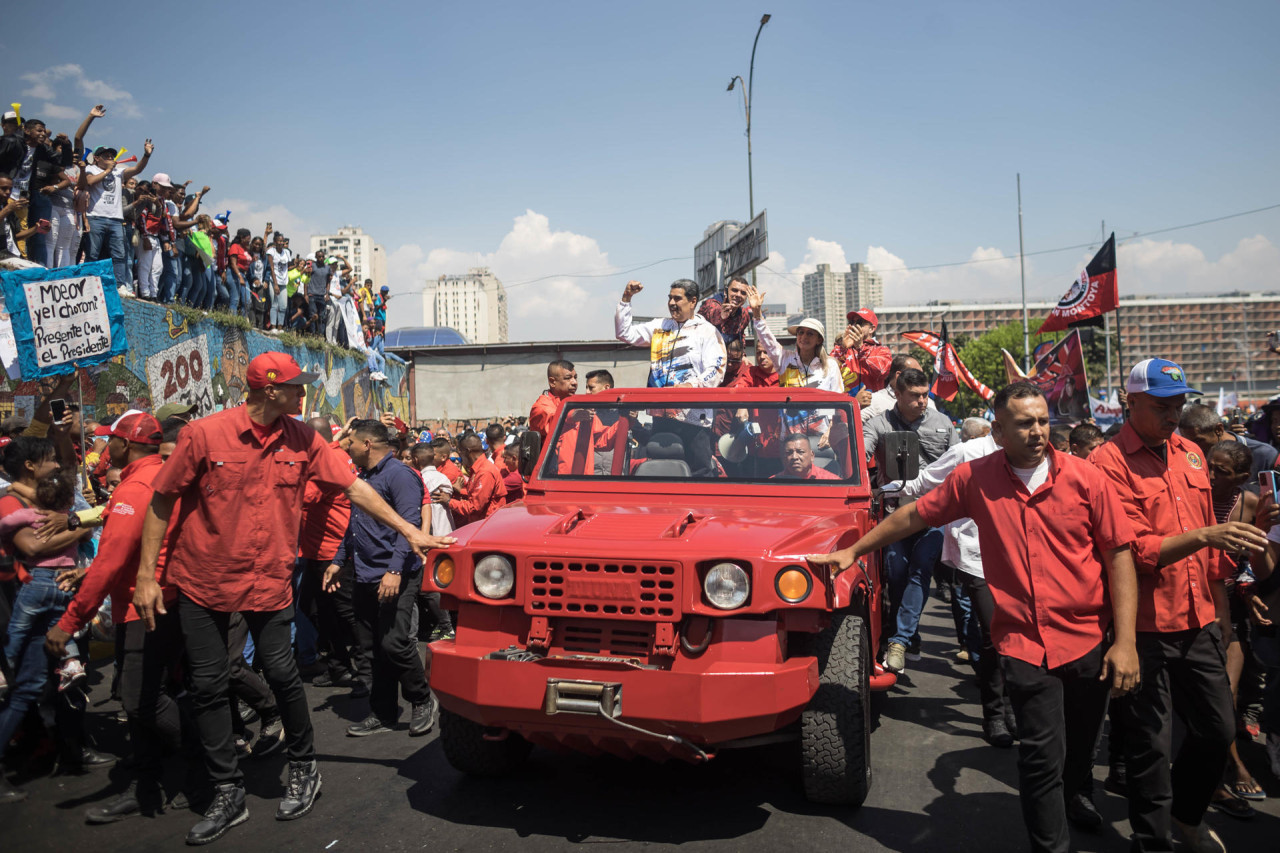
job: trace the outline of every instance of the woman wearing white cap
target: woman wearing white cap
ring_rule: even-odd
[[[762,310],[764,295],[752,286],[749,290],[749,302],[757,341],[775,365],[781,387],[804,387],[844,393],[844,384],[839,364],[827,354],[825,347],[825,329],[822,322],[813,318],[805,318],[799,323],[788,328],[788,332],[796,336],[796,348],[783,348],[766,324]],[[808,414],[803,423],[788,423],[789,431],[803,431],[821,436],[820,446],[826,446],[831,412],[827,409]]]

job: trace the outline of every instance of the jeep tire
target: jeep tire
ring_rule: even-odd
[[[871,662],[868,628],[861,614],[842,612],[833,614],[831,624],[813,639],[813,653],[817,656],[820,682],[818,689],[801,717],[801,756],[804,792],[807,799],[815,803],[857,806],[863,803],[871,787],[870,741],[871,719],[869,682]]]
[[[518,734],[511,732],[503,740],[485,740],[486,728],[444,708],[440,710],[440,738],[446,758],[455,769],[468,775],[484,777],[495,777],[507,775],[519,767],[527,757],[533,746]]]

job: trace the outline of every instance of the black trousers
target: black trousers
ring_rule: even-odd
[[[417,638],[413,634],[417,598],[422,582],[422,572],[402,577],[398,595],[389,601],[379,602],[377,595],[379,582],[357,582],[354,595],[357,634],[362,645],[370,651],[372,662],[371,711],[386,724],[394,723],[399,715],[397,685],[405,700],[414,704],[426,703],[430,697],[424,666],[417,649]]]
[[[1137,640],[1142,680],[1140,688],[1125,703],[1124,729],[1130,817],[1134,850],[1171,850],[1171,816],[1188,825],[1200,824],[1215,789],[1220,783],[1236,728],[1221,632],[1216,622],[1199,628],[1180,632],[1138,632]],[[1178,714],[1187,732],[1176,757],[1172,755],[1172,713]]]
[[[1011,709],[1005,690],[1005,680],[999,657],[994,647],[990,629],[995,607],[993,596],[984,578],[957,571],[957,575],[971,601],[973,612],[977,619],[981,630],[981,647],[975,671],[979,689],[984,722],[1003,718]]]
[[[181,713],[178,703],[166,690],[172,672],[182,659],[183,643],[178,613],[172,610],[165,614],[156,614],[154,631],[148,632],[141,620],[124,623],[121,652],[118,656],[121,666],[120,697],[128,719],[129,737],[139,778],[155,781],[161,777],[164,754],[168,752],[178,752],[182,745]]]
[[[278,717],[279,713],[276,700],[266,682],[247,664],[244,655],[250,631],[243,614],[231,613],[228,623],[228,658],[231,701],[238,699],[242,700],[265,720]]]
[[[1100,644],[1081,658],[1052,669],[1008,657],[1001,657],[1006,685],[1016,718],[1020,739],[1018,766],[1021,807],[1033,850],[1065,853],[1069,848],[1069,834],[1065,810],[1066,800],[1083,790],[1087,791],[1086,781],[1091,775],[1093,754],[1106,709],[1110,684],[1098,679],[1106,644]]]
[[[228,653],[228,633],[231,614],[207,609],[180,593],[178,610],[188,658],[194,719],[198,730],[210,779],[214,784],[229,783],[241,784],[243,777],[236,760],[228,695],[231,668]],[[315,758],[313,730],[303,686],[291,648],[290,627],[294,609],[290,606],[281,611],[247,612],[241,614],[255,643],[256,654],[278,705],[286,735],[288,754],[291,761],[309,761]]]
[[[439,628],[446,632],[452,630],[453,625],[450,613],[441,606],[441,595],[437,592],[420,592],[418,596],[419,622],[420,627],[419,634],[429,634],[432,630]]]
[[[346,668],[358,674],[367,685],[370,679],[370,661],[362,656],[355,635],[355,618],[352,598],[355,582],[353,564],[349,561],[342,565],[337,575],[337,587],[331,592],[323,591],[323,576],[331,560],[301,559],[300,563],[302,576],[297,589],[298,608],[316,628],[318,636],[317,649],[327,657],[330,668]]]

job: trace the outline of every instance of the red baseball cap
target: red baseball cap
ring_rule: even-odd
[[[159,423],[152,415],[145,413],[135,413],[120,418],[111,429],[111,435],[135,443],[151,445],[159,445],[162,441],[163,434]]]
[[[847,322],[853,323],[855,318],[859,318],[868,323],[874,327],[878,327],[878,318],[872,309],[868,308],[864,308],[856,311],[852,311],[847,314]]]
[[[319,374],[302,371],[292,356],[282,352],[266,352],[252,359],[247,368],[247,382],[250,389],[258,390],[274,384],[310,385],[319,379]]]

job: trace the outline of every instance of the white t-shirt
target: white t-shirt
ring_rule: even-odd
[[[329,284],[329,296],[335,299],[339,299],[342,294],[342,278],[340,272],[334,266],[333,273],[330,277]]]
[[[1049,461],[1047,455],[1036,468],[1012,468],[1015,473],[1022,481],[1032,496],[1046,482],[1049,471]]]
[[[127,167],[117,166],[111,175],[89,188],[90,203],[88,215],[119,220],[123,220],[123,173]],[[90,165],[85,171],[90,175],[97,175],[105,171],[94,165]]]
[[[439,536],[452,532],[453,526],[447,507],[443,505],[431,502],[431,535]],[[428,466],[420,472],[424,482],[425,492],[425,500],[431,501],[432,492],[444,487],[452,493],[452,487],[446,476],[441,473],[433,466]]]
[[[271,266],[275,279],[275,283],[282,288],[287,284],[287,278],[289,267],[293,257],[290,249],[278,250],[273,246],[267,249],[266,254]]]

